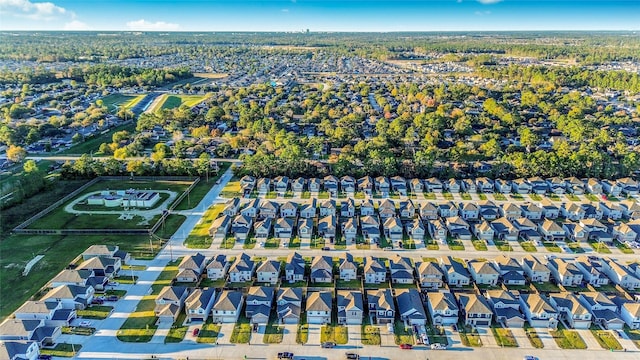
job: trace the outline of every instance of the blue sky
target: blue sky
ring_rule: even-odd
[[[303,29],[314,31],[460,31],[511,30],[640,30],[640,0],[385,0],[183,0],[0,0],[0,30],[133,30],[156,31],[299,31]]]

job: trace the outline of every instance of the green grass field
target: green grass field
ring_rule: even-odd
[[[341,325],[326,325],[321,327],[321,340],[320,338],[321,343],[326,342],[333,342],[339,345],[347,344],[348,340],[348,327]]]
[[[99,150],[100,145],[103,143],[111,143],[113,135],[116,132],[125,130],[131,133],[135,131],[135,123],[128,123],[114,128],[103,134],[96,135],[76,144],[58,154],[88,154],[93,153],[94,155],[98,155],[102,154]]]
[[[173,95],[163,94],[159,100],[157,100],[157,106],[151,111],[156,111],[164,109],[171,109],[178,108],[183,105],[190,107],[192,107],[204,100],[206,96],[200,95]]]
[[[496,341],[499,346],[504,347],[518,347],[518,344],[511,330],[505,328],[497,327],[491,327],[491,330]]]
[[[622,345],[618,341],[612,334],[610,331],[602,330],[592,325],[591,331],[594,337],[601,347],[606,350],[623,350]]]
[[[550,331],[550,333],[558,345],[562,349],[586,349],[587,347],[584,341],[580,335],[574,330],[569,330],[563,327],[560,323],[557,330]]]
[[[111,94],[102,98],[103,103],[112,114],[118,111],[118,108],[123,108],[128,109],[134,106],[146,96],[146,94],[136,95]]]

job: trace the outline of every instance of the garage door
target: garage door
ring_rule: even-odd
[[[475,322],[476,324],[476,326],[487,326],[489,325],[489,321],[485,320],[479,320]]]
[[[202,318],[191,318],[191,321],[194,322],[202,322],[205,320]]]

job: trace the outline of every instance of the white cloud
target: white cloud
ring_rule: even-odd
[[[179,29],[181,25],[173,23],[168,23],[163,21],[151,22],[143,19],[139,19],[141,20],[130,21],[125,24],[129,30],[146,31],[174,31]]]
[[[493,4],[498,3],[504,1],[502,0],[477,0],[479,3],[484,4]]]
[[[34,20],[43,20],[47,21],[62,17],[68,17],[75,18],[75,14],[62,7],[58,6],[51,2],[32,2],[28,0],[0,0],[0,12],[15,17],[26,18]]]
[[[76,20],[72,21],[64,24],[64,25],[63,29],[69,31],[84,31],[91,30],[90,26],[83,22]]]

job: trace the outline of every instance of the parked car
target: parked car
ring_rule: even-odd
[[[111,286],[117,286],[120,284],[116,281],[112,281],[114,282],[109,282],[108,285]]]
[[[431,344],[430,348],[433,350],[446,350],[446,345],[439,343],[433,343],[435,344]]]
[[[106,300],[111,302],[118,301],[119,297],[115,295],[111,295],[109,296],[108,296]]]
[[[278,359],[292,359],[294,358],[294,354],[290,352],[279,352],[277,356],[278,356]]]
[[[387,325],[387,329],[389,333],[393,334],[394,332],[394,328],[393,324],[389,323]]]
[[[350,359],[357,360],[361,357],[357,354],[353,353],[346,353],[345,355],[346,359]]]
[[[100,305],[104,303],[104,300],[99,298],[94,298],[91,303],[93,304],[97,304]]]
[[[193,336],[198,336],[200,331],[200,329],[199,328],[195,328],[192,333]]]
[[[540,360],[537,357],[529,355],[525,355],[523,359],[524,360]]]
[[[325,251],[330,251],[330,247],[323,247],[322,250]]]
[[[412,349],[413,345],[409,344],[401,344],[399,345],[400,349]]]
[[[84,320],[79,323],[80,328],[81,327],[90,327],[92,323],[90,322],[92,321]]]
[[[38,356],[38,359],[41,360],[51,360],[52,358],[52,356],[50,355],[42,354]]]
[[[323,342],[321,345],[322,348],[332,348],[336,346],[336,343],[332,342]]]

